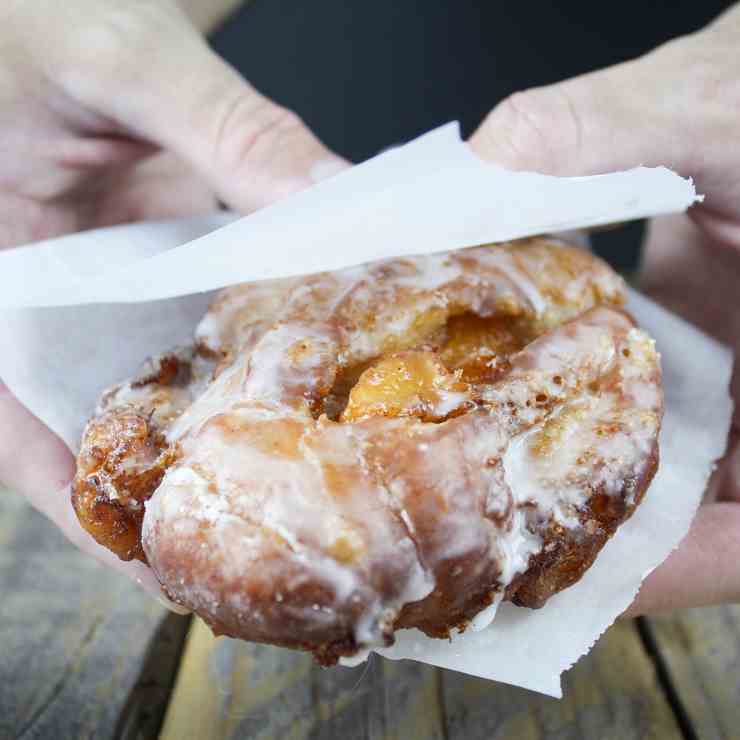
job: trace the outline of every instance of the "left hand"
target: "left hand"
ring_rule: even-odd
[[[9,1],[0,5],[0,145],[3,151],[0,172],[0,249],[84,229],[130,221],[214,212],[219,200],[242,213],[253,211],[348,166],[327,149],[294,113],[265,98],[209,48],[186,11],[206,22],[214,15],[191,0],[62,0]],[[0,381],[0,480],[24,495],[63,529],[74,542],[158,592],[152,573],[135,563],[124,563],[86,536],[75,520],[68,497],[61,493],[75,473],[72,452],[43,424],[26,410]]]

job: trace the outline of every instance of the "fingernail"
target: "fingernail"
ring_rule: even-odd
[[[313,165],[309,173],[312,180],[316,183],[331,177],[346,169],[349,165],[340,159],[333,159],[320,160]]]

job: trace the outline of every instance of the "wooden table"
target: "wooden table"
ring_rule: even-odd
[[[561,702],[523,690],[413,663],[372,659],[367,666],[321,670],[304,654],[213,637],[200,621],[172,615],[133,586],[70,547],[56,529],[11,492],[0,492],[0,738],[162,738],[169,740],[224,738],[389,738],[410,739],[575,738],[627,740],[631,738],[740,738],[740,606],[697,610],[656,619],[620,622],[564,677],[564,698]]]

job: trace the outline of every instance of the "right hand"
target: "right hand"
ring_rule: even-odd
[[[483,157],[513,169],[538,171],[558,175],[588,175],[645,165],[665,165],[693,179],[706,201],[691,208],[687,215],[655,218],[650,226],[642,274],[642,287],[660,302],[740,352],[740,5],[736,5],[703,31],[665,44],[643,58],[547,87],[516,94],[495,108],[470,140],[471,147]],[[727,455],[714,476],[705,499],[687,537],[667,561],[646,579],[630,615],[740,600],[740,378],[740,369],[736,363],[732,388],[736,409]]]

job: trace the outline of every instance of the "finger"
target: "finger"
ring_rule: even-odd
[[[678,608],[686,608],[740,601],[740,505],[733,503],[715,503],[700,508],[687,536],[669,558],[646,578],[635,601],[626,612],[626,617],[657,613]]]
[[[737,291],[740,284],[740,255],[736,250],[719,248],[712,236],[698,226],[695,218],[689,218],[684,214],[656,217],[650,221],[642,263],[640,287],[649,296],[734,350],[736,357],[740,356],[740,312],[731,308],[737,303]],[[736,399],[740,398],[740,364],[735,361],[730,393]],[[740,406],[736,405],[734,413],[734,428],[740,431]]]
[[[71,480],[74,474],[74,458],[64,442],[21,404],[16,399],[0,380],[0,482],[30,497],[44,496],[59,490]]]
[[[40,155],[66,169],[84,171],[128,165],[150,157],[158,150],[150,143],[122,137],[108,136],[83,138],[75,137],[67,140],[48,142],[38,146],[37,150]]]
[[[89,534],[82,529],[74,513],[70,500],[69,484],[75,473],[74,457],[62,440],[18,401],[0,380],[0,480],[11,489],[25,496],[31,505],[57,525],[71,542],[105,564],[128,576],[167,607],[178,611],[162,595],[161,588],[150,569],[140,562],[124,563],[109,551],[96,543]]]
[[[740,151],[740,136],[729,107],[740,103],[740,92],[734,82],[740,67],[736,53],[737,35],[712,30],[666,44],[645,57],[550,86],[533,89],[513,95],[495,108],[469,141],[478,155],[512,169],[537,171],[558,175],[587,175],[634,167],[665,165],[696,180],[698,189],[707,195],[707,205],[717,214],[735,212],[740,190],[740,178],[730,156],[727,151]]]
[[[673,129],[659,123],[662,113],[655,101],[646,100],[643,92],[633,83],[639,78],[637,66],[645,61],[628,63],[545,87],[531,89],[511,96],[496,106],[470,140],[470,144],[479,155],[513,169],[534,170],[559,175],[591,174],[647,163],[656,157],[655,144],[658,139],[661,160],[665,160],[667,151],[673,161],[681,154]],[[645,137],[636,135],[635,127],[640,120],[651,135],[650,145],[646,146]]]
[[[162,153],[123,172],[118,172],[109,178],[104,189],[98,196],[95,211],[95,222],[90,226],[104,226],[153,219],[164,219],[213,213],[219,209],[218,200],[210,186],[192,168],[171,153]]]
[[[125,561],[120,559],[111,551],[97,543],[88,532],[83,529],[79,523],[70,501],[71,494],[69,485],[58,491],[50,492],[44,496],[30,498],[30,503],[38,510],[49,518],[64,534],[70,542],[82,551],[87,553],[104,565],[122,574],[135,582],[150,595],[171,611],[182,615],[189,611],[173,603],[164,595],[161,585],[157,580],[152,570],[145,564],[137,560]]]
[[[740,429],[736,418],[730,434],[727,454],[720,464],[716,472],[717,476],[717,483],[716,500],[740,504]],[[740,531],[736,535],[740,539]]]
[[[732,255],[719,250],[702,232],[693,221],[681,213],[653,218],[648,227],[645,252],[640,275],[640,287],[648,295],[692,323],[726,343],[730,343],[740,330],[740,317],[734,321],[734,313],[727,310],[736,295],[740,265],[734,266]]]
[[[165,12],[155,6],[137,11],[148,15],[146,24],[140,19],[123,33],[98,43],[103,50],[102,60],[98,59],[95,78],[75,79],[75,91],[98,110],[125,124],[137,134],[175,153],[195,169],[224,202],[239,210],[250,211],[307,186],[345,166],[344,162],[325,147],[293,112],[274,103],[259,93],[209,48],[183,15],[170,8]],[[118,94],[111,97],[109,86],[114,80]]]

